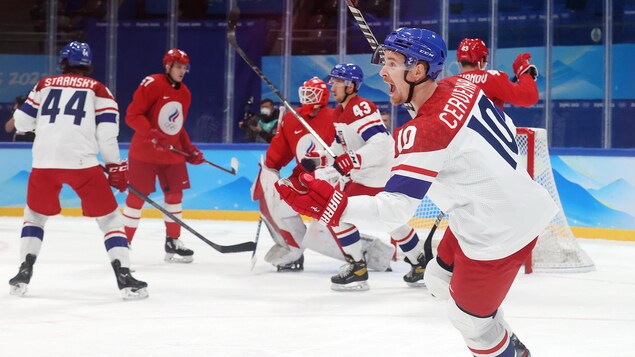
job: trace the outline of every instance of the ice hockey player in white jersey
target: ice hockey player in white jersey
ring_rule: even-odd
[[[40,251],[44,235],[44,228],[48,217],[59,214],[61,210],[59,196],[63,184],[69,185],[77,194],[81,200],[84,216],[95,218],[104,236],[104,244],[117,280],[117,284],[125,299],[140,299],[148,296],[145,282],[136,279],[130,274],[128,243],[124,232],[123,221],[110,185],[122,192],[127,188],[127,162],[121,161],[118,144],[119,118],[118,106],[109,90],[102,83],[89,77],[92,70],[92,53],[88,44],[74,41],[68,44],[61,50],[59,62],[62,74],[42,78],[29,95],[26,101],[14,114],[16,130],[25,132],[35,130],[36,136],[33,146],[33,161],[28,183],[27,197],[20,243],[21,266],[17,275],[9,281],[10,293],[21,296],[25,294],[33,272],[33,266]],[[99,152],[106,164],[107,178],[97,159]]]
[[[519,161],[513,126],[476,85],[458,76],[435,82],[447,57],[447,47],[439,35],[429,30],[413,28],[401,28],[390,33],[373,57],[375,62],[383,64],[380,74],[389,87],[390,100],[393,105],[411,102],[417,110],[417,116],[397,130],[396,159],[385,191],[374,196],[349,197],[326,182],[307,175],[299,177],[307,188],[298,192],[281,180],[277,185],[282,197],[298,212],[317,218],[326,225],[335,226],[345,222],[362,227],[383,227],[387,232],[405,223],[414,213],[422,198],[427,194],[440,209],[448,213],[449,226],[438,248],[438,257],[427,265],[424,279],[427,287],[436,298],[447,299],[447,311],[452,324],[460,331],[471,354],[475,356],[529,356],[529,351],[511,332],[500,307],[525,259],[531,251],[539,234],[557,212],[556,206],[545,189],[531,179]]]

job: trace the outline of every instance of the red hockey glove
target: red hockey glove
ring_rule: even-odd
[[[166,150],[169,144],[168,141],[168,136],[164,133],[158,129],[150,129],[150,131],[148,132],[146,140],[152,143],[152,144],[156,150],[161,151]]]
[[[119,164],[115,164],[111,163],[106,165],[106,172],[107,170],[109,184],[117,189],[121,192],[123,192],[127,189],[128,179],[128,166],[127,161],[123,161]]]
[[[309,151],[301,161],[301,165],[306,171],[310,173],[314,172],[316,168],[326,166],[328,161],[326,155],[324,151]]]
[[[323,180],[316,179],[307,173],[300,175],[299,179],[304,188],[299,189],[286,179],[278,181],[275,186],[281,196],[293,209],[299,213],[319,220],[320,223],[329,226],[335,226],[339,225],[340,218],[347,204],[348,199],[346,194],[336,189],[327,182]]]
[[[345,153],[335,158],[334,168],[343,176],[347,176],[353,168],[360,168],[360,162],[361,158],[356,154],[352,154]]]
[[[529,73],[535,81],[538,75],[538,71],[536,66],[529,63],[531,56],[529,53],[523,53],[518,55],[514,62],[512,66],[517,80],[525,73]]]
[[[196,146],[191,146],[187,151],[189,155],[189,156],[186,157],[187,162],[194,165],[198,165],[204,163],[205,159],[203,155],[198,149]]]

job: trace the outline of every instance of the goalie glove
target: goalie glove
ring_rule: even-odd
[[[536,66],[529,63],[529,59],[531,58],[531,54],[527,53],[523,53],[518,55],[512,65],[515,77],[512,81],[514,82],[518,81],[523,74],[528,73],[532,76],[535,81],[538,75],[538,70]]]
[[[323,180],[316,179],[308,174],[303,174],[299,176],[299,181],[302,187],[296,187],[288,180],[284,179],[277,182],[275,186],[282,199],[293,208],[296,212],[319,220],[319,222],[326,226],[337,226],[348,202],[348,198],[346,194],[336,189],[327,182]]]
[[[306,170],[306,172],[312,173],[318,168],[326,166],[328,163],[328,159],[325,152],[320,150],[320,151],[313,150],[307,153],[304,158],[300,162],[301,166]]]

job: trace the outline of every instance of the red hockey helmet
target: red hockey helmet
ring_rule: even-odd
[[[330,92],[325,82],[321,79],[317,77],[314,77],[309,80],[305,81],[299,88],[298,93],[299,91],[300,102],[303,108],[314,109],[319,106],[326,106],[329,100]]]
[[[489,51],[487,47],[484,42],[480,39],[476,38],[473,39],[469,38],[464,38],[460,43],[457,50],[457,61],[459,62],[466,61],[470,63],[476,63],[481,60],[488,62]]]
[[[188,57],[187,53],[177,48],[172,48],[165,53],[163,59],[163,66],[165,67],[168,63],[172,63],[176,62],[188,65],[189,67],[190,62],[189,55]]]

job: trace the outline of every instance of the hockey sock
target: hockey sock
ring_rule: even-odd
[[[363,259],[362,249],[362,245],[360,239],[360,234],[358,230],[355,226],[348,224],[341,224],[338,226],[333,228],[333,232],[339,243],[345,253],[350,255],[356,262]]]
[[[27,254],[31,254],[38,255],[42,244],[44,232],[44,227],[48,217],[32,210],[27,206],[24,211],[24,224],[21,232],[20,249],[20,257],[22,262],[25,261]]]
[[[123,210],[124,226],[126,236],[129,243],[131,243],[138,227],[141,216],[141,209],[143,206],[143,201],[137,196],[133,194],[128,194],[126,201],[126,205]]]
[[[129,267],[130,263],[129,255],[128,242],[123,228],[123,224],[121,216],[118,211],[114,211],[105,216],[99,217],[96,219],[100,229],[104,234],[104,243],[109,259],[111,262],[116,259],[120,261],[122,267]]]
[[[166,236],[172,238],[176,238],[180,237],[181,226],[171,219],[171,218],[164,214],[163,217],[165,223],[166,229]],[[182,218],[182,203],[174,204],[165,203],[164,208],[169,212],[176,217],[180,219]]]
[[[397,244],[411,262],[417,262],[418,255],[420,254],[422,249],[419,238],[415,231],[411,228],[407,226],[403,226],[391,232],[391,237]]]

